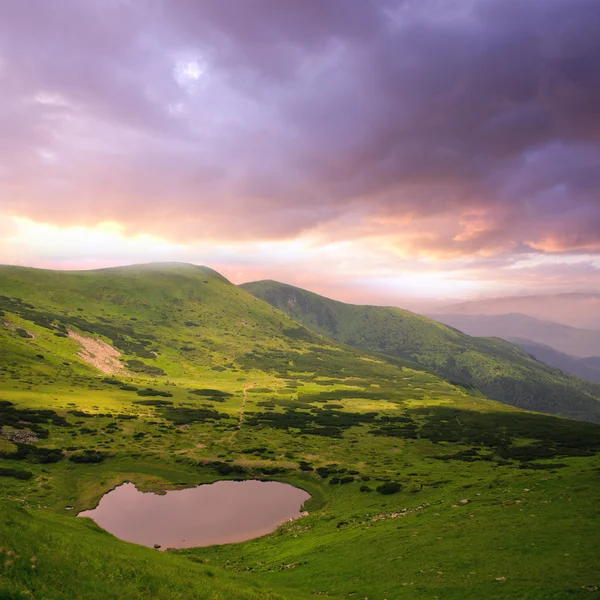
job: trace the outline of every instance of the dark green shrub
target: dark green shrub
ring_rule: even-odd
[[[394,494],[398,492],[402,489],[402,485],[397,482],[390,481],[381,485],[376,488],[377,492],[384,495],[389,495]]]
[[[85,450],[83,454],[74,454],[68,457],[71,462],[82,464],[94,464],[99,463],[103,461],[107,458],[106,454],[101,453],[97,451]]]
[[[215,420],[228,419],[229,415],[216,412],[218,411],[208,408],[195,408],[167,407],[162,411],[162,415],[165,419],[169,420],[178,425],[209,420]]]
[[[158,367],[146,364],[139,360],[135,359],[131,359],[126,362],[127,367],[132,371],[137,373],[141,373],[154,376],[162,376],[166,375],[165,371]],[[152,355],[153,359],[155,357]]]
[[[233,395],[233,394],[219,390],[215,389],[203,388],[205,389],[195,389],[189,390],[189,393],[201,396],[207,396],[215,398],[216,397],[229,397]]]
[[[137,395],[145,397],[152,396],[169,397],[173,396],[172,392],[155,390],[150,388],[145,389],[137,391]]]
[[[32,472],[8,468],[0,467],[0,476],[17,478],[21,480],[27,480],[32,478],[33,474]]]
[[[318,467],[316,470],[317,474],[322,478],[326,478],[333,473],[337,471],[329,469],[326,467]]]
[[[2,458],[13,460],[23,460],[28,459],[35,463],[44,464],[50,464],[60,461],[63,457],[62,450],[58,449],[51,449],[38,447],[31,444],[26,444],[15,442],[16,449],[15,451],[1,454]]]
[[[169,406],[173,404],[173,402],[168,400],[142,400],[138,401],[135,401],[135,404],[147,406],[155,406],[160,407]]]
[[[262,466],[264,467],[259,467],[257,470],[263,474],[266,475],[275,475],[284,473],[286,470],[285,468],[274,466]]]

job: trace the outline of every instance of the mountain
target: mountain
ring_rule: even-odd
[[[566,372],[588,380],[600,383],[600,357],[577,358],[558,351],[550,347],[539,344],[530,340],[519,338],[513,338],[510,341],[541,362]]]
[[[600,425],[526,411],[490,399],[467,383],[455,381],[405,357],[351,347],[313,331],[209,269],[186,264],[155,264],[82,272],[63,272],[0,266],[0,598],[171,600],[305,600],[319,596],[408,600],[416,596],[449,600],[587,598],[597,584]],[[272,533],[242,543],[164,551],[124,542],[78,514],[99,504],[104,495],[124,482],[133,482],[140,492],[164,495],[221,480],[279,481],[308,491],[304,517],[283,523]],[[413,357],[448,364],[448,352],[475,373],[507,372],[514,388],[534,399],[531,388],[521,388],[517,377],[534,377],[544,398],[557,386],[553,399],[570,412],[587,409],[591,393],[574,394],[576,379],[558,375],[510,344],[496,340],[476,340],[438,323],[406,313],[337,311],[317,298],[311,300],[324,321],[338,330],[392,343],[400,330]],[[170,517],[160,521],[168,532]]]
[[[567,293],[554,295],[539,295],[508,297],[471,301],[455,304],[440,308],[436,312],[442,314],[456,314],[473,315],[477,314],[490,315],[496,315],[516,313],[528,315],[539,319],[552,321],[579,328],[600,330],[600,294],[590,293]]]
[[[99,368],[106,373],[126,376],[141,375],[195,378],[203,369],[227,375],[251,368],[286,377],[289,371],[329,377],[359,376],[364,372],[373,377],[394,379],[402,373],[402,365],[416,367],[405,361],[373,361],[367,365],[359,352],[311,332],[286,315],[241,289],[211,269],[179,263],[151,264],[89,271],[51,271],[0,265],[3,294],[0,298],[0,310],[5,322],[0,327],[0,359],[7,361],[18,354],[21,368],[26,365],[36,373],[44,371],[50,366],[58,368],[60,376],[91,374]],[[423,375],[446,389],[450,384],[430,374]],[[43,352],[43,362],[36,356]]]
[[[518,338],[529,340],[535,343],[550,347],[562,353],[577,357],[600,356],[600,330],[581,329],[558,323],[539,319],[526,315],[514,314],[485,315],[481,314],[429,314],[430,318],[460,330],[472,336],[483,337],[498,337],[511,341]]]
[[[518,407],[597,421],[600,416],[600,387],[542,364],[514,345],[499,339],[476,338],[425,317],[398,308],[344,304],[289,285],[271,281],[245,283],[241,287],[281,310],[311,330],[328,336],[337,341],[361,348],[401,357],[415,362],[437,373],[472,385],[489,397]]]

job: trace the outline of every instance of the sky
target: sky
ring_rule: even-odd
[[[155,261],[180,261],[211,266],[236,283],[258,279],[277,279],[343,300],[414,307],[467,299],[512,295],[600,290],[600,1],[594,0],[14,0],[0,0],[0,259],[2,263],[61,269],[82,269]]]

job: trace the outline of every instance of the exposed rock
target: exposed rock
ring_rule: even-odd
[[[12,442],[30,444],[36,443],[39,439],[34,433],[29,430],[25,430],[2,429],[0,432],[0,437]]]
[[[68,336],[80,345],[81,350],[78,354],[79,358],[106,374],[126,374],[126,371],[118,359],[121,353],[104,341],[97,339],[85,337],[71,330],[68,330]]]

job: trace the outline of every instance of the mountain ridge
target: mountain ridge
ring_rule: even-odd
[[[507,340],[514,338],[521,338],[550,347],[560,352],[579,358],[585,358],[600,355],[600,330],[583,329],[544,319],[540,319],[520,313],[512,313],[493,315],[469,314],[452,314],[428,313],[429,317],[460,330],[469,335],[479,337],[500,337]]]
[[[597,572],[597,455],[600,450],[600,426],[527,411],[491,400],[465,381],[443,376],[406,358],[355,348],[315,332],[217,275],[185,266],[139,266],[99,272],[58,272],[0,268],[0,390],[0,545],[3,556],[0,598],[111,598],[184,600],[226,598],[293,600],[323,595],[332,598],[412,598],[417,589],[428,597],[546,600],[551,597],[588,597],[580,585],[594,582]],[[275,480],[304,489],[311,495],[303,518],[282,524],[274,533],[242,543],[163,553],[125,543],[76,513],[97,505],[103,495],[128,480],[142,492],[163,493],[228,479]],[[458,363],[461,345],[469,336],[437,323],[399,311],[406,326],[406,343],[425,334],[418,359],[442,332]],[[532,362],[523,351],[500,340],[484,340],[479,347]],[[371,307],[367,318],[394,337],[394,323]],[[123,369],[105,374],[97,355],[110,349],[110,357]]]
[[[600,330],[600,294],[592,292],[574,292],[566,293],[542,295],[514,296],[467,301],[448,305],[438,308],[435,312],[439,314],[500,314],[519,313],[556,322],[578,328],[587,328]]]
[[[488,397],[520,407],[563,415],[598,420],[600,388],[594,384],[563,373],[540,363],[516,346],[497,338],[474,338],[443,324],[399,308],[348,304],[327,298],[300,288],[276,282],[261,281],[242,284],[241,287],[283,311],[311,330],[356,347],[377,351],[402,357],[427,367],[444,376],[461,380],[473,385]],[[573,410],[564,406],[561,396],[569,397],[579,408]]]

